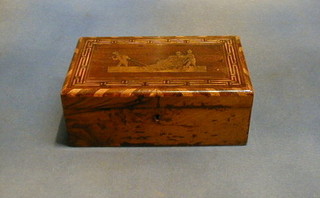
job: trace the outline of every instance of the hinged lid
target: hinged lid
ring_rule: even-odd
[[[69,96],[89,96],[93,97],[114,96],[121,96],[121,97],[142,95],[147,96],[163,96],[172,95],[193,96],[199,94],[204,94],[212,96],[223,94],[252,94],[253,91],[245,61],[239,37],[235,36],[177,36],[175,37],[86,37],[80,38],[65,81],[61,94]]]

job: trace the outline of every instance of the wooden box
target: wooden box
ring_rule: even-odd
[[[90,37],[80,38],[62,89],[61,95],[70,146],[169,146],[202,145],[244,145],[247,141],[253,98],[253,91],[249,75],[239,37],[235,36],[179,36],[175,37]]]

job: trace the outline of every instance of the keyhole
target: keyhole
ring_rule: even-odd
[[[155,116],[153,117],[156,122],[159,122],[160,121],[160,117],[162,117],[158,114],[155,114],[157,115],[153,115]]]

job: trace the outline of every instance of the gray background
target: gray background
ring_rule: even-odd
[[[207,0],[159,0],[155,1],[129,0],[95,1],[67,0],[0,0],[0,7],[0,188],[0,198],[18,197],[47,198],[68,197],[179,197],[183,198],[192,197],[320,197],[320,115],[319,78],[320,56],[320,1],[316,0],[263,0],[259,1],[251,0],[219,1]],[[256,93],[248,146],[222,147],[107,148],[71,148],[64,145],[65,130],[59,93],[78,38],[82,36],[129,36],[133,35],[237,35],[241,37]]]

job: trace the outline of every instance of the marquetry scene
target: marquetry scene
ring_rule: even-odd
[[[164,59],[159,60],[155,63],[149,65],[141,61],[127,55],[119,53],[118,51],[112,52],[112,59],[117,62],[117,66],[108,66],[108,72],[206,72],[206,66],[196,66],[196,58],[191,49],[188,49],[186,52],[176,51],[175,54],[171,55]],[[139,66],[131,66],[132,62],[133,63]]]

